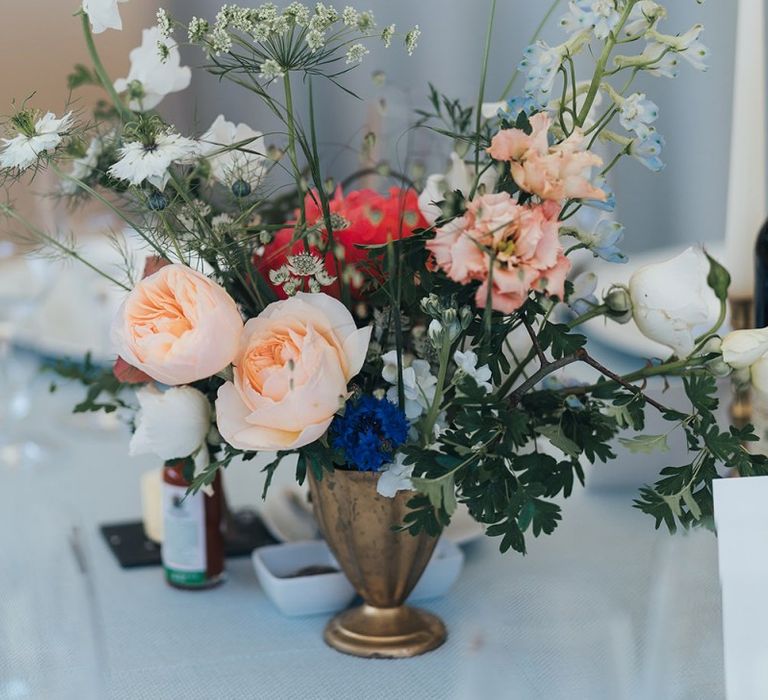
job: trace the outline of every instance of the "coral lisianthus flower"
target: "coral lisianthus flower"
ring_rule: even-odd
[[[518,186],[524,191],[538,196],[542,199],[562,202],[567,199],[592,199],[604,202],[607,198],[605,191],[593,185],[590,180],[592,168],[602,165],[602,158],[585,149],[584,134],[578,129],[562,142],[550,147],[548,143],[548,134],[551,124],[549,114],[539,113],[530,118],[531,134],[516,128],[502,130],[494,136],[487,151],[496,160],[510,162],[512,176]]]
[[[334,223],[333,243],[336,250],[321,251],[328,246],[328,235],[324,225],[320,201],[315,191],[305,197],[306,222],[309,227],[317,225],[320,241],[318,247],[312,247],[311,252],[324,258],[326,271],[332,276],[341,276],[343,280],[349,283],[353,296],[360,298],[364,282],[363,271],[368,261],[368,251],[358,246],[380,245],[399,238],[410,236],[415,228],[428,228],[428,223],[419,211],[417,193],[394,187],[385,195],[369,189],[352,191],[344,195],[339,187],[330,201],[330,210]],[[279,268],[285,264],[289,257],[305,251],[305,243],[301,240],[292,242],[294,231],[293,227],[286,227],[278,232],[256,264],[262,273]],[[340,297],[339,279],[323,290],[332,296]],[[273,287],[280,298],[286,298],[286,293],[282,288]]]
[[[453,280],[462,284],[481,281],[476,296],[476,305],[485,308],[490,293],[493,309],[509,314],[523,305],[531,291],[538,291],[563,298],[566,275],[572,266],[563,251],[558,238],[560,205],[551,201],[534,205],[518,205],[507,192],[477,197],[469,203],[465,214],[437,230],[436,237],[425,245],[433,254],[436,264]]]

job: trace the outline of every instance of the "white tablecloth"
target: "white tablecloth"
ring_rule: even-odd
[[[720,599],[714,536],[704,531],[675,537],[653,530],[653,520],[631,508],[633,491],[579,491],[565,506],[564,521],[553,536],[530,542],[529,556],[499,555],[494,541],[482,540],[467,547],[467,565],[451,594],[423,605],[443,618],[450,633],[445,646],[427,656],[403,661],[361,660],[339,654],[324,645],[321,634],[327,617],[285,618],[262,593],[248,559],[229,561],[227,583],[206,592],[182,592],[165,586],[160,569],[121,570],[98,533],[98,524],[137,518],[140,513],[138,474],[157,463],[127,457],[125,430],[100,431],[68,414],[81,390],[65,387],[48,400],[41,380],[34,414],[25,427],[42,431],[55,456],[37,469],[4,474],[0,487],[0,548],[5,558],[0,571],[0,698],[78,699],[271,699],[498,698],[562,700],[703,700],[723,698]],[[224,479],[234,506],[258,504],[261,477],[252,463],[231,468]],[[68,542],[74,527],[79,530],[85,555],[82,572]],[[622,471],[621,458],[609,468]]]

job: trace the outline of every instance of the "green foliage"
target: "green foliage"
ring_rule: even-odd
[[[95,365],[89,352],[81,363],[64,360],[47,365],[46,369],[65,379],[80,382],[86,387],[86,397],[74,407],[73,412],[80,413],[103,411],[107,413],[112,413],[118,409],[128,407],[122,395],[129,385],[122,384],[115,376],[111,368]],[[49,389],[53,392],[58,388],[54,381]]]

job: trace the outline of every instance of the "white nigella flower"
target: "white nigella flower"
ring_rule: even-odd
[[[402,371],[405,403],[404,410],[409,421],[413,422],[422,416],[431,405],[435,395],[437,380],[431,371],[428,361],[413,358],[404,354],[403,359],[404,366]],[[393,385],[387,392],[387,398],[393,402],[398,402],[398,388],[397,353],[393,350],[383,355],[382,360],[384,364],[382,375],[385,381]]]
[[[120,30],[122,30],[122,23],[118,7],[118,3],[127,2],[127,0],[82,0],[82,9],[88,15],[93,33],[100,33],[110,28]]]
[[[709,50],[699,39],[704,27],[699,23],[683,34],[679,35],[669,35],[661,34],[653,30],[649,31],[648,36],[651,45],[645,49],[652,53],[660,50],[653,45],[659,45],[677,53],[687,61],[697,70],[704,71],[708,69],[706,59],[709,54]]]
[[[243,181],[251,187],[257,187],[263,178],[266,170],[266,147],[262,133],[254,130],[245,123],[236,124],[227,120],[220,114],[201,138],[201,152],[207,159],[211,169],[211,176],[220,183],[229,186],[238,181]]]
[[[479,388],[484,389],[486,393],[490,393],[493,388],[490,380],[492,375],[491,371],[488,365],[477,366],[478,360],[477,354],[471,350],[464,352],[455,350],[453,357],[455,363],[461,376],[467,376],[472,378]]]
[[[53,152],[61,142],[64,135],[72,122],[71,111],[58,119],[53,112],[49,112],[32,122],[34,118],[30,112],[17,115],[11,120],[19,133],[11,139],[2,139],[3,144],[0,153],[0,168],[16,168],[23,170],[36,163],[39,157],[44,154]]]
[[[411,476],[413,471],[413,465],[404,465],[404,456],[397,453],[394,463],[384,466],[381,471],[379,479],[377,483],[377,492],[384,497],[393,498],[399,491],[408,490],[413,490],[413,485],[411,480]]]
[[[207,459],[206,440],[211,428],[211,408],[207,397],[198,390],[188,386],[175,387],[162,391],[153,385],[147,385],[138,390],[136,394],[139,404],[139,410],[136,417],[136,428],[129,444],[129,452],[131,456],[152,454],[166,460],[202,455]]]
[[[156,134],[152,143],[147,144],[140,141],[128,142],[118,151],[119,160],[111,166],[108,173],[118,179],[125,180],[136,187],[146,180],[160,190],[164,188],[170,176],[169,167],[175,163],[188,163],[200,155],[200,148],[197,142],[172,132],[167,131]]]
[[[629,131],[633,131],[640,135],[644,135],[647,131],[648,126],[657,120],[659,115],[659,110],[657,105],[646,97],[645,93],[634,93],[621,102],[619,114],[619,120],[623,128]]]
[[[165,40],[158,26],[142,30],[142,45],[130,51],[131,65],[128,76],[115,81],[114,86],[118,93],[128,91],[130,109],[137,111],[148,111],[157,106],[166,95],[182,90],[189,86],[191,79],[191,71],[189,67],[180,65],[180,56],[176,42]],[[162,56],[158,49],[158,44],[167,47]]]

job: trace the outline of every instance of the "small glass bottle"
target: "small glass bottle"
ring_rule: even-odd
[[[218,472],[213,483],[213,495],[205,495],[202,490],[194,494],[186,494],[189,483],[183,476],[184,460],[172,460],[165,463],[163,471],[163,526],[162,561],[167,583],[174,587],[185,589],[202,589],[212,587],[224,581],[224,505],[221,476]]]

